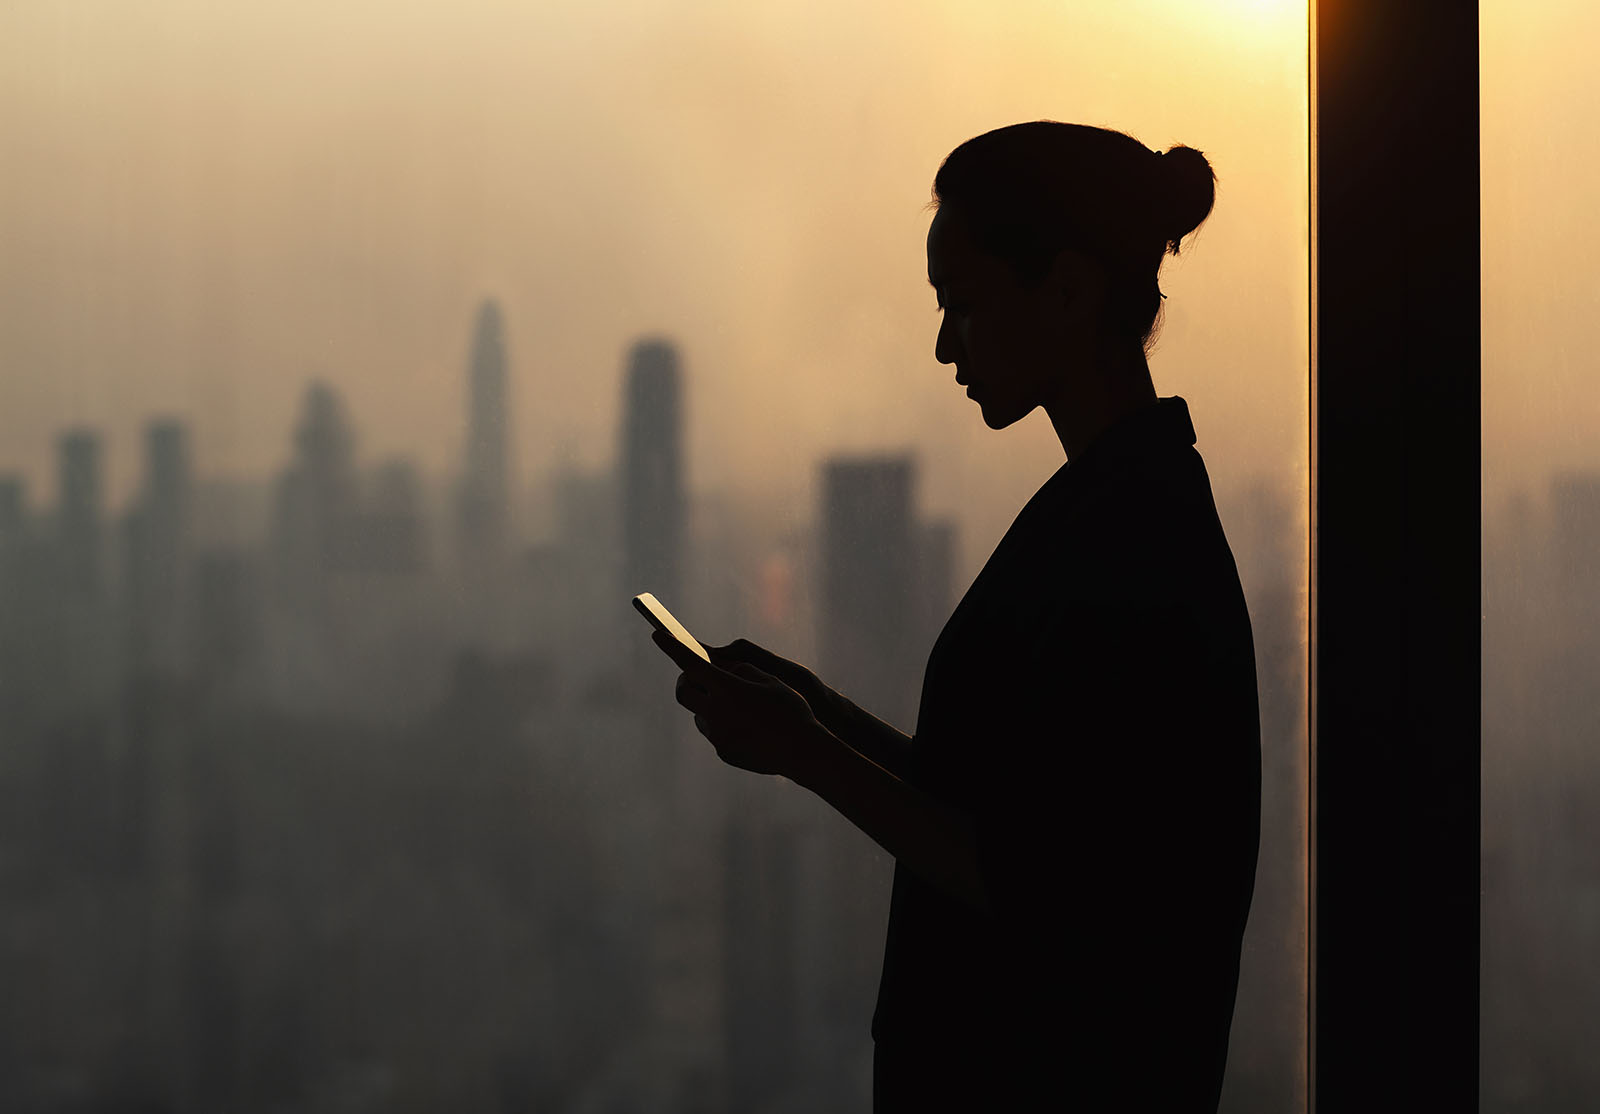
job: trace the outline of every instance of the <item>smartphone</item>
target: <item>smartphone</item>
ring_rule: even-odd
[[[709,663],[710,659],[705,649],[669,611],[648,591],[632,597],[633,606],[655,627],[670,636]]]

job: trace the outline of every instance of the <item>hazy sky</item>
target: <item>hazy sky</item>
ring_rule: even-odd
[[[1304,484],[1307,327],[1305,9],[1293,3],[1229,2],[718,0],[283,0],[269,5],[190,0],[7,0],[0,12],[0,467],[26,473],[35,503],[53,498],[52,439],[62,425],[89,422],[109,433],[112,490],[120,497],[136,480],[139,428],[149,415],[192,418],[201,472],[264,475],[280,466],[307,378],[324,376],[346,395],[367,461],[406,452],[433,472],[457,467],[463,434],[465,353],[475,304],[493,294],[506,309],[518,471],[527,477],[561,459],[597,466],[613,455],[622,357],[635,336],[663,333],[680,343],[686,368],[690,481],[697,487],[810,497],[816,458],[836,449],[916,448],[923,465],[923,505],[961,514],[989,544],[1063,456],[1043,413],[995,434],[932,354],[937,321],[923,257],[929,186],[940,159],[964,138],[1007,123],[1044,117],[1117,127],[1160,149],[1181,141],[1206,151],[1221,178],[1214,216],[1163,275],[1168,321],[1152,365],[1159,393],[1186,395],[1218,487],[1258,475]]]
[[[1485,495],[1493,502],[1510,486],[1543,491],[1542,477],[1552,469],[1600,468],[1600,375],[1596,375],[1600,342],[1600,213],[1595,204],[1595,173],[1600,164],[1600,133],[1594,125],[1600,94],[1593,49],[1600,40],[1600,8],[1573,0],[1545,0],[1533,4],[1488,0],[1480,8],[1482,219]]]

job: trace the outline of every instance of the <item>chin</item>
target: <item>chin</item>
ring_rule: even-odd
[[[1013,409],[1007,409],[995,404],[979,404],[985,425],[994,430],[1001,430],[1015,423],[1032,411],[1031,407],[1027,410],[1019,412]]]

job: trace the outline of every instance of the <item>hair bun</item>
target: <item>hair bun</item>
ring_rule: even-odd
[[[1161,227],[1168,251],[1176,256],[1181,240],[1199,226],[1211,212],[1215,197],[1215,173],[1202,151],[1178,144],[1163,154],[1157,151],[1156,179],[1158,204],[1162,210]]]

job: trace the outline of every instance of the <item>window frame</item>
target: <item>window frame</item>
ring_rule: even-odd
[[[1308,1040],[1311,1111],[1478,1109],[1481,695],[1481,344],[1478,5],[1440,0],[1313,0],[1311,17],[1311,526]]]

